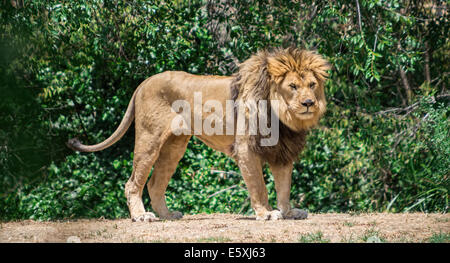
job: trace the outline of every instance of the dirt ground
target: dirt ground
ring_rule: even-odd
[[[186,215],[179,221],[157,221],[149,223],[133,222],[129,219],[108,220],[102,219],[85,219],[66,221],[42,222],[28,220],[16,222],[6,222],[0,223],[0,242],[145,242],[311,242],[445,242],[449,243],[450,229],[450,216],[445,214],[404,213],[400,214],[381,213],[371,214],[346,214],[329,213],[325,214],[310,214],[307,220],[261,221],[256,221],[254,217],[235,214],[210,214]]]

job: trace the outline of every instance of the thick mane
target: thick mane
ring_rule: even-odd
[[[267,51],[260,51],[239,65],[239,71],[234,75],[234,79],[231,85],[232,93],[232,100],[236,101],[236,100],[240,99],[244,101],[251,99],[258,101],[261,99],[269,99],[270,92],[271,80],[267,70],[267,58],[269,54]]]
[[[280,84],[287,72],[298,72],[311,71],[321,86],[327,77],[326,71],[329,67],[328,63],[319,55],[313,52],[294,48],[287,49],[277,49],[271,52],[264,50],[257,53],[239,65],[239,71],[233,75],[234,77],[231,86],[231,93],[233,101],[241,101],[245,102],[251,100],[257,102],[261,100],[271,101],[271,89]],[[279,140],[277,144],[273,146],[261,146],[261,139],[265,137],[261,135],[249,135],[247,140],[252,151],[259,154],[262,159],[271,163],[285,164],[295,161],[305,144],[307,132],[312,125],[305,125],[303,129],[295,131],[287,126],[283,121],[279,121]],[[270,105],[267,114],[269,124],[271,116],[271,109]],[[316,119],[313,124],[317,123]]]

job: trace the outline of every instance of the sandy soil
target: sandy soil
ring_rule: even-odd
[[[297,221],[292,220],[276,221],[256,221],[254,217],[235,214],[212,214],[186,215],[179,221],[158,221],[149,223],[137,222],[133,223],[130,219],[107,220],[103,219],[85,219],[66,221],[42,222],[28,220],[16,222],[6,222],[0,223],[0,242],[148,242],[429,242],[437,240],[441,242],[449,242],[450,228],[450,214],[432,214],[414,213],[392,214],[383,213],[369,214],[341,214],[330,213],[326,214],[310,214],[308,219]]]

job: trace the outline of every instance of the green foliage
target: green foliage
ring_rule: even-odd
[[[310,233],[303,235],[301,235],[298,240],[298,242],[303,243],[329,243],[330,241],[330,240],[323,237],[323,233],[320,231],[318,231],[314,233]]]
[[[417,108],[410,119],[400,119],[396,116],[374,115],[342,108],[332,103],[323,124],[327,128],[315,131],[315,136],[309,136],[308,144],[299,161],[293,174],[293,181],[298,183],[298,187],[293,189],[293,197],[297,196],[298,203],[302,198],[304,206],[313,211],[349,211],[353,210],[398,212],[403,211],[446,211],[448,204],[448,192],[450,188],[448,177],[450,164],[447,157],[450,152],[449,137],[448,106],[444,103],[428,104],[430,97],[425,97],[417,103]]]
[[[450,243],[450,234],[448,233],[444,233],[440,232],[438,233],[434,233],[427,241],[430,243]]]
[[[149,76],[168,70],[181,70],[198,74],[230,74],[236,71],[236,64],[262,48],[293,45],[316,50],[328,58],[333,67],[326,89],[328,110],[319,127],[311,131],[306,148],[295,165],[291,195],[293,205],[315,212],[340,211],[407,211],[446,212],[448,208],[450,163],[450,130],[447,86],[449,68],[448,13],[439,11],[447,4],[443,1],[430,1],[425,4],[414,1],[311,1],[106,1],[90,0],[62,1],[4,1],[0,3],[0,113],[0,219],[7,220],[29,218],[44,220],[75,217],[127,217],[128,213],[123,189],[132,169],[133,126],[120,142],[107,150],[93,154],[74,153],[63,144],[67,139],[75,136],[87,143],[100,142],[109,136],[119,123],[135,88]],[[193,137],[168,187],[167,200],[169,208],[187,213],[215,212],[252,213],[244,183],[234,162],[223,154],[215,152]],[[269,169],[264,168],[271,206],[276,204],[274,185]],[[144,202],[149,206],[149,198],[144,189]]]

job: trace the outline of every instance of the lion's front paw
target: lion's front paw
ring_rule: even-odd
[[[138,216],[133,217],[132,220],[134,222],[152,222],[157,220],[157,218],[154,213],[149,212],[147,212],[143,214]]]
[[[175,212],[170,212],[169,214],[162,216],[164,215],[160,215],[160,219],[171,220],[177,220],[182,218],[183,216],[183,214],[182,213],[178,211],[173,211]]]
[[[257,215],[256,220],[279,220],[283,219],[283,216],[281,212],[277,210],[271,210],[273,211],[269,211],[261,215]]]
[[[299,220],[306,219],[308,216],[308,212],[305,210],[293,208],[294,209],[289,210],[289,211],[285,216],[286,219],[290,219]]]

